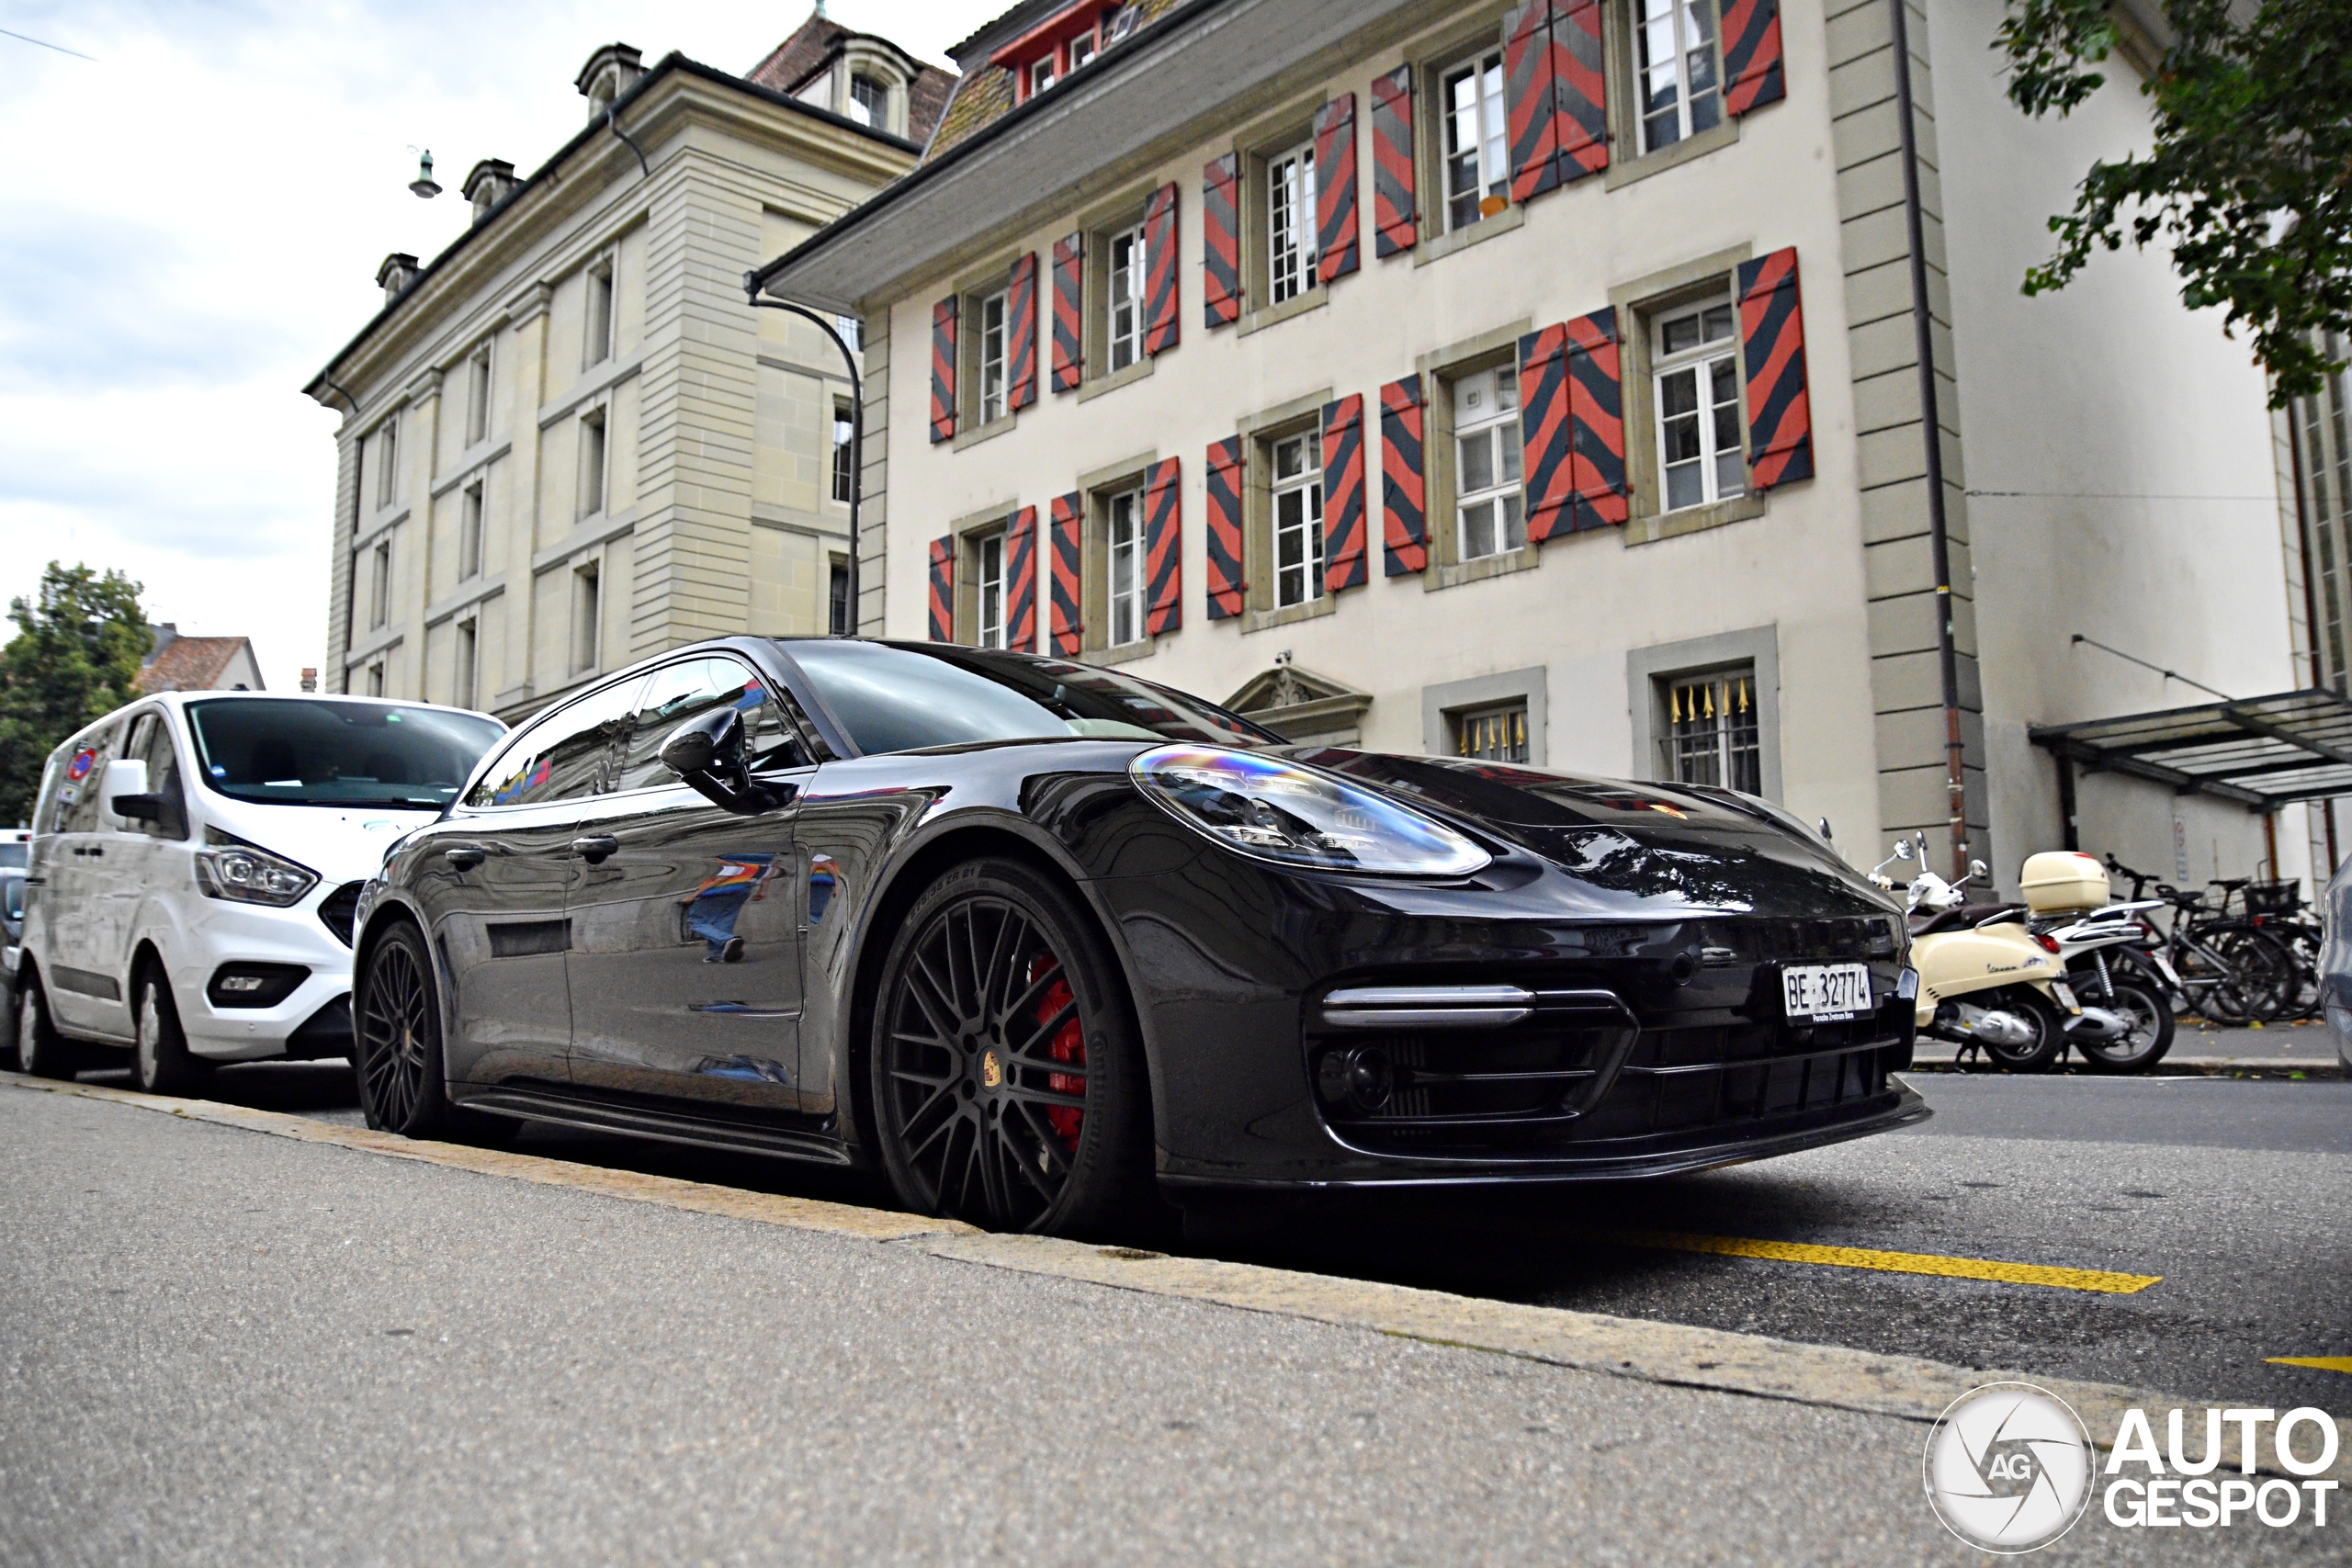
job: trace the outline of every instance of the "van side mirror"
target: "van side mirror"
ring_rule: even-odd
[[[730,707],[706,714],[679,726],[662,744],[659,760],[683,782],[722,808],[740,815],[754,815],[778,807],[794,798],[794,785],[755,783],[748,774],[741,712]]]

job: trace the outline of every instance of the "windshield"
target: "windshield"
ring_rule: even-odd
[[[1225,710],[1171,690],[1091,666],[1021,654],[966,649],[813,639],[783,645],[863,754],[1023,739],[1091,738],[1148,741],[1189,740],[1254,748],[1283,744],[1279,738]]]
[[[187,709],[200,778],[217,794],[251,802],[334,807],[392,807],[438,810],[453,797],[482,754],[503,732],[502,726],[484,716],[452,710],[343,701],[225,698],[190,704]]]
[[[25,869],[28,863],[28,846],[22,842],[0,843],[0,870],[10,869]]]

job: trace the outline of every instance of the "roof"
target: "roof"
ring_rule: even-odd
[[[2352,794],[2352,701],[2326,690],[2305,690],[2256,698],[2223,701],[2119,717],[2029,728],[2032,742],[2092,771],[2114,772],[2165,784],[2184,794],[2207,794],[2266,811],[2294,802]]]
[[[417,288],[497,226],[509,210],[544,185],[552,183],[553,172],[594,139],[612,136],[601,119],[587,123],[526,179],[521,180],[482,220],[469,226],[417,273],[404,290],[390,299],[301,388],[304,393],[325,402],[325,391],[343,392],[331,379],[337,367],[393,317]],[[618,120],[634,103],[671,74],[684,74],[746,93],[773,104],[902,151],[919,152],[921,144],[881,131],[691,59],[674,51],[637,79],[612,105],[613,116]]]
[[[139,689],[142,695],[172,691],[201,691],[218,689],[232,662],[241,651],[249,653],[250,639],[243,637],[197,637],[175,636],[164,640],[145,662],[139,676]]]
[[[926,152],[926,161],[983,130],[1016,106],[1013,71],[992,62],[989,57],[999,47],[1031,31],[1061,12],[1101,0],[1024,0],[989,22],[951,51],[963,70]],[[1184,4],[1187,0],[1134,0],[1125,8],[1135,13],[1137,31]]]
[[[939,123],[956,80],[951,73],[916,59],[885,37],[854,31],[823,16],[820,9],[746,76],[755,85],[789,96],[797,94],[812,79],[835,62],[852,42],[868,43],[895,54],[910,73],[908,94],[909,138],[918,144],[928,141]]]

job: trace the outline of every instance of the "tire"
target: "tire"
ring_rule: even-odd
[[[2035,1037],[2022,1047],[2003,1047],[1987,1044],[1984,1049],[1997,1067],[2018,1073],[2047,1071],[2057,1061],[2066,1043],[2063,1018],[2055,1003],[2030,987],[2006,987],[1996,995],[1999,1008],[2021,1017],[2035,1027]]]
[[[133,983],[134,1048],[132,1055],[133,1079],[138,1089],[152,1094],[182,1098],[195,1092],[209,1076],[209,1065],[189,1054],[166,976],[158,963],[142,964]]]
[[[2212,990],[2206,1011],[2219,1022],[2233,1024],[2271,1021],[2282,1016],[2291,1002],[2296,987],[2293,959],[2282,945],[2264,934],[2247,930],[2221,932],[2212,942],[2213,948],[2230,966],[2233,976]]]
[[[2087,972],[2088,986],[2076,985],[2077,996],[2088,1005],[2107,1007],[2133,1022],[2133,1032],[2124,1040],[2104,1044],[2075,1039],[2072,1043],[2082,1055],[2086,1066],[2093,1072],[2117,1074],[2144,1072],[2166,1055],[2176,1035],[2172,1011],[2159,990],[2128,970],[2115,975],[2111,987],[2098,992],[2096,970]]]
[[[29,1076],[71,1082],[86,1063],[86,1055],[77,1043],[65,1038],[54,1028],[38,976],[24,976],[21,982],[18,1005],[17,1048],[19,1070]]]
[[[452,1130],[451,1108],[447,1093],[439,1009],[434,991],[433,971],[424,939],[413,925],[394,924],[371,946],[354,997],[354,1061],[362,1109],[368,1127],[414,1138],[439,1138]]]
[[[871,1101],[883,1162],[900,1201],[916,1213],[953,1216],[987,1228],[1069,1235],[1105,1235],[1144,1222],[1152,1192],[1149,1105],[1144,1057],[1123,980],[1096,922],[1067,892],[1018,863],[979,860],[953,869],[917,898],[891,943],[872,1007]]]
[[[12,989],[0,992],[0,1066],[13,1071],[17,1069],[17,1042],[18,1030],[18,998]]]

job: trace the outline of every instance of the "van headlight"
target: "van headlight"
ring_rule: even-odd
[[[317,874],[305,867],[215,829],[208,829],[206,845],[194,856],[196,879],[199,891],[208,897],[281,908],[298,903],[320,880]]]
[[[1131,761],[1130,773],[1144,794],[1186,823],[1226,847],[1250,856],[1297,867],[1426,877],[1469,875],[1492,859],[1467,838],[1444,824],[1364,787],[1272,756],[1204,746],[1171,745],[1147,751]]]

